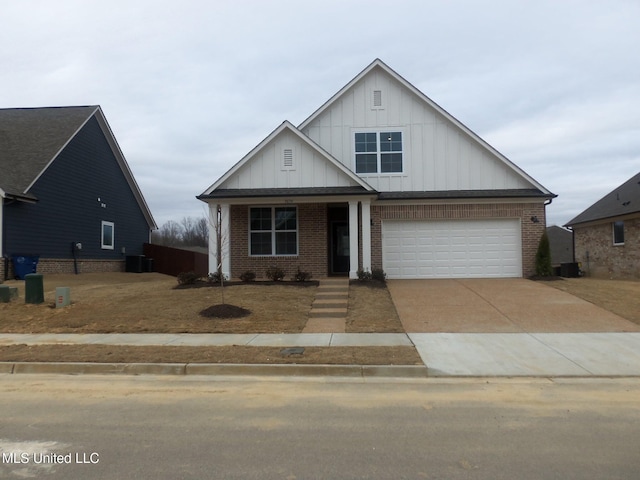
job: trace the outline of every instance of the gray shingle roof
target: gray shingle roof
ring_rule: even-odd
[[[269,197],[296,196],[317,196],[340,195],[371,195],[372,192],[366,190],[360,186],[352,186],[350,187],[319,187],[285,188],[267,188],[245,189],[220,189],[214,190],[209,194],[204,194],[197,196],[198,199],[231,198],[246,198]]]
[[[640,213],[640,172],[606,195],[570,221],[566,225],[571,226],[582,223],[590,222],[618,216],[636,213]]]
[[[0,188],[9,194],[18,195],[25,195],[28,187],[54,158],[79,129],[96,110],[98,106],[82,106],[78,107],[57,107],[0,109]]]
[[[421,199],[428,199],[477,198],[519,198],[530,197],[553,198],[557,195],[543,192],[537,189],[507,189],[501,190],[497,190],[457,190],[435,191],[419,191],[397,192],[383,192],[379,193],[379,200],[386,200]]]

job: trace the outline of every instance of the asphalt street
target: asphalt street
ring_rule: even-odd
[[[205,377],[163,376],[119,377],[90,376],[0,375],[0,407],[4,415],[0,424],[1,478],[80,479],[193,479],[213,478],[236,479],[502,479],[625,479],[640,478],[640,412],[637,401],[640,396],[640,383],[635,379],[385,379]]]

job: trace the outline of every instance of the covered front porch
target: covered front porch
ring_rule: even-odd
[[[267,267],[276,266],[284,270],[288,279],[299,270],[309,272],[316,278],[331,276],[346,276],[357,279],[357,270],[371,270],[371,202],[374,196],[367,192],[367,195],[331,196],[316,196],[291,198],[257,197],[207,202],[209,207],[209,272],[220,271],[230,279],[239,278],[244,272],[251,271],[259,278],[264,278]]]

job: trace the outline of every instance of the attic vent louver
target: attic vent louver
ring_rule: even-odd
[[[283,150],[283,167],[286,168],[292,168],[293,166],[293,150],[289,148],[287,148]]]
[[[373,107],[382,107],[382,91],[380,90],[374,90],[373,93]]]

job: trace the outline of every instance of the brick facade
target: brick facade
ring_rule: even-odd
[[[431,205],[378,205],[372,206],[371,217],[373,221],[372,229],[372,268],[382,268],[382,237],[381,226],[383,220],[425,220],[429,219],[442,220],[496,218],[519,218],[521,222],[522,256],[523,276],[528,277],[535,274],[535,257],[539,242],[546,225],[544,203],[513,203],[511,204],[453,204]],[[538,223],[532,222],[531,217],[537,217]]]
[[[301,270],[311,272],[315,278],[328,276],[328,237],[327,204],[299,204],[298,209],[299,255],[292,257],[249,257],[248,205],[239,205],[231,206],[230,233],[231,277],[236,279],[244,272],[250,270],[256,273],[258,278],[265,278],[265,271],[271,266],[277,266],[283,269],[288,277],[293,276],[299,266]],[[521,203],[501,204],[490,204],[399,205],[371,205],[371,240],[372,268],[382,268],[382,221],[394,219],[414,219],[418,220],[441,219],[519,218],[521,222],[522,254],[523,275],[527,277],[535,274],[535,256],[540,238],[545,229],[545,206],[541,203]],[[359,260],[362,265],[362,244],[361,211],[359,208]],[[531,217],[537,217],[538,223],[532,222]]]
[[[575,256],[576,261],[581,263],[582,272],[589,276],[604,278],[640,278],[640,218],[624,220],[624,245],[613,245],[612,221],[586,226],[574,226]]]
[[[125,260],[99,260],[79,259],[77,263],[78,273],[125,272]],[[74,263],[72,259],[52,259],[40,258],[37,267],[37,273],[48,274],[71,274],[75,273]],[[11,259],[8,262],[8,273],[7,278],[13,279],[15,275]],[[3,259],[0,266],[0,281],[5,279],[5,263]]]
[[[266,270],[272,266],[276,266],[284,270],[287,278],[293,277],[299,266],[302,271],[311,273],[315,279],[327,276],[328,268],[328,262],[327,255],[328,247],[327,204],[299,204],[298,209],[298,246],[299,256],[277,256],[253,257],[249,256],[249,206],[232,205],[230,216],[230,248],[231,278],[237,278],[243,273],[249,270],[253,271],[259,279],[264,279]]]

